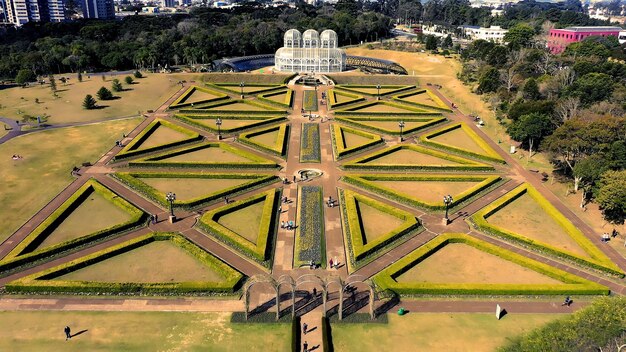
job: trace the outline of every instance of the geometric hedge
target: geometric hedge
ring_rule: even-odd
[[[333,148],[333,152],[335,156],[335,159],[340,159],[350,154],[384,143],[382,138],[378,135],[351,128],[332,123],[331,128],[331,136]],[[357,136],[355,137],[362,139],[356,143],[348,141],[350,135]]]

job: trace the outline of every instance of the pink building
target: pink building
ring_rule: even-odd
[[[569,43],[580,42],[585,38],[591,36],[603,36],[601,37],[615,36],[617,39],[622,28],[618,27],[596,27],[591,26],[587,27],[570,27],[562,29],[550,29],[547,46],[551,53],[556,54],[563,52]]]

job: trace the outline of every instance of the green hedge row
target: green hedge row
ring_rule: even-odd
[[[238,137],[238,141],[242,143],[277,156],[282,158],[286,157],[290,126],[286,124],[282,124],[280,125],[248,132],[242,134]],[[272,132],[275,131],[279,131],[273,146],[266,145],[253,140],[250,138],[263,134]]]
[[[201,229],[253,259],[264,265],[267,265],[266,261],[271,257],[271,243],[276,227],[276,219],[277,209],[280,198],[278,189],[273,189],[251,197],[207,212],[199,219],[198,224]],[[252,243],[247,239],[222,225],[218,221],[220,217],[259,202],[264,202],[263,211],[256,243]]]
[[[458,171],[489,171],[494,170],[493,166],[476,162],[471,160],[430,149],[425,148],[415,145],[398,145],[359,158],[343,165],[343,168],[348,170],[357,169],[388,170],[444,170],[449,171],[453,170]],[[402,149],[407,149],[457,163],[462,165],[430,165],[408,164],[366,164],[369,162],[395,152]]]
[[[445,209],[445,205],[441,202],[431,202],[414,197],[398,192],[394,189],[377,184],[371,181],[419,181],[464,182],[478,182],[476,185],[454,196],[454,201],[450,206],[451,208],[478,194],[502,180],[500,176],[495,175],[491,176],[485,175],[415,175],[379,174],[372,175],[358,174],[352,174],[341,177],[341,181],[348,183],[384,196],[388,198],[408,205],[436,211]]]
[[[203,140],[203,137],[197,133],[178,125],[168,122],[168,121],[156,119],[118,153],[114,158],[115,161],[127,158],[180,146],[191,143]],[[144,142],[161,126],[163,126],[184,134],[189,137],[178,141],[162,144],[147,148],[139,149]]]
[[[291,351],[294,352],[300,352],[302,343],[301,338],[301,319],[298,315],[292,320],[291,327]]]
[[[195,104],[201,104],[213,102],[228,99],[228,96],[222,93],[209,89],[202,87],[192,86],[176,100],[169,106],[169,109],[176,109],[181,108],[187,106],[192,106]],[[192,102],[187,103],[186,100],[193,95],[197,91],[204,92],[216,96],[215,98],[209,98],[201,100],[191,103]]]
[[[454,153],[491,162],[506,163],[499,153],[492,149],[487,142],[483,139],[467,125],[462,123],[458,123],[452,125],[446,126],[438,130],[420,136],[419,140],[422,144]],[[469,150],[439,142],[431,139],[457,129],[462,129],[485,153],[477,153]]]
[[[253,100],[235,99],[234,98],[196,106],[192,109],[181,109],[180,113],[184,114],[189,113],[221,114],[225,114],[232,115],[230,114],[249,115],[266,115],[287,114],[287,110],[282,110]],[[235,104],[244,104],[260,109],[258,110],[242,110],[214,109],[221,107]]]
[[[321,319],[322,341],[322,350],[326,352],[334,352],[334,347],[332,339],[332,335],[330,322],[328,317],[322,317]]]
[[[293,104],[293,91],[290,89],[279,90],[281,91],[276,91],[257,95],[258,100],[269,105],[273,105],[284,108],[290,108]],[[287,93],[283,102],[278,102],[274,100],[269,99],[269,97],[270,97]]]
[[[417,229],[420,225],[418,220],[410,213],[361,195],[349,190],[343,190],[344,202],[342,203],[346,210],[348,228],[346,229],[347,235],[354,258],[355,262],[361,261],[381,248],[408,234]],[[401,225],[382,235],[371,241],[367,241],[365,233],[363,233],[363,220],[361,216],[357,202],[365,204],[384,213],[389,214],[404,221]]]
[[[452,110],[436,95],[429,90],[424,89],[416,91],[404,93],[393,97],[392,100],[412,105],[423,108],[432,109],[438,110],[446,112],[452,112]],[[409,101],[404,99],[417,94],[426,94],[438,105],[436,106]]]
[[[347,127],[343,127],[337,124],[331,124],[331,136],[333,148],[333,151],[336,161],[349,155],[380,144],[384,143],[383,139],[380,136]],[[365,143],[355,147],[347,148],[344,133],[346,132],[351,133],[370,139],[371,141]]]
[[[80,246],[107,238],[112,235],[138,227],[145,223],[148,217],[144,212],[94,179],[90,179],[82,186],[38,226],[0,262],[0,272],[10,270],[44,258],[53,256]],[[56,228],[94,192],[98,194],[130,215],[130,219],[125,222],[76,238],[43,248],[37,249],[45,239],[53,233]]]
[[[226,134],[239,132],[245,130],[265,125],[284,121],[286,118],[282,116],[280,117],[262,116],[229,116],[227,117],[220,117],[222,121],[229,120],[258,120],[258,122],[236,127],[228,128],[220,127],[221,132]],[[220,116],[212,116],[202,115],[192,116],[188,115],[174,114],[173,117],[185,123],[198,128],[214,133],[218,133],[218,128],[216,127],[199,122],[203,120],[215,120]]]
[[[606,295],[610,293],[608,288],[551,266],[536,261],[464,234],[442,234],[399,260],[385,269],[374,277],[374,282],[383,290],[389,289],[401,295],[427,294],[460,295],[598,295]],[[462,243],[527,268],[564,283],[565,284],[485,284],[433,283],[407,282],[403,283],[397,282],[396,278],[416,265],[446,245],[453,243]]]
[[[469,220],[474,227],[484,232],[528,247],[553,256],[565,259],[569,261],[607,273],[621,277],[624,277],[624,272],[617,266],[600,250],[573,224],[533,187],[529,183],[524,183],[505,195],[473,215]],[[563,250],[546,243],[532,239],[489,223],[486,219],[520,197],[526,193],[531,197],[540,205],[544,212],[559,224],[563,229],[592,259],[581,257],[571,252],[567,252]]]
[[[184,179],[188,178],[203,179],[249,179],[250,181],[231,187],[225,188],[215,192],[191,199],[183,200],[177,200],[174,204],[175,207],[186,209],[195,208],[210,202],[222,199],[225,196],[231,196],[242,192],[246,192],[278,181],[280,178],[274,175],[238,173],[217,173],[163,172],[158,173],[152,172],[119,172],[111,175],[124,184],[143,195],[147,198],[165,207],[169,206],[169,202],[165,199],[165,194],[140,180],[140,178],[173,178]]]
[[[398,135],[400,134],[399,129],[395,128],[392,130],[374,126],[367,124],[368,122],[377,121],[398,121],[402,120],[406,122],[427,122],[421,125],[411,128],[407,128],[403,130],[403,135],[405,136],[418,131],[432,127],[448,120],[444,117],[432,118],[426,118],[392,119],[381,117],[353,117],[353,118],[337,117],[333,120],[355,127],[362,128],[383,134]]]
[[[379,94],[359,90],[359,88],[376,89],[376,85],[367,85],[345,84],[341,84],[339,85],[335,85],[335,88],[339,89],[353,93],[366,95],[371,96],[379,96]],[[395,94],[409,90],[413,90],[417,87],[414,85],[380,85],[380,89],[395,89],[390,91],[381,93],[380,96],[383,96]]]
[[[365,101],[365,98],[362,96],[357,94],[353,94],[346,92],[337,91],[333,89],[328,91],[328,100],[329,108],[334,109],[348,105],[357,103]],[[352,100],[341,102],[337,102],[337,95],[348,97],[353,99]]]
[[[168,152],[136,161],[130,161],[128,166],[135,167],[168,167],[191,168],[229,168],[252,169],[273,169],[279,166],[272,161],[255,155],[249,152],[228,145],[224,143],[205,143],[195,146]],[[207,148],[219,148],[231,153],[250,160],[250,162],[213,162],[209,161],[203,162],[189,162],[163,161],[166,159],[180,155],[200,150]]]
[[[382,101],[368,101],[363,103],[355,104],[335,112],[335,116],[387,116],[385,117],[394,116],[412,117],[423,116],[441,116],[442,112],[431,111],[404,104],[400,104],[392,102]],[[393,108],[407,110],[407,112],[387,111],[377,112],[359,111],[361,110],[376,105],[381,105],[388,106]]]
[[[259,83],[245,83],[244,87],[259,87],[260,89],[256,91],[252,92],[244,92],[244,95],[252,95],[264,93],[273,91],[284,88],[286,86],[283,84]],[[241,94],[240,83],[232,83],[204,83],[210,87],[231,94]]]
[[[56,293],[95,294],[194,294],[219,293],[233,293],[239,289],[243,279],[243,275],[201,248],[192,243],[181,235],[168,233],[151,233],[113,246],[94,253],[43,271],[30,275],[7,284],[6,291],[13,293]],[[169,241],[197,259],[202,263],[218,273],[223,277],[223,281],[215,282],[146,283],[128,282],[111,283],[105,282],[71,281],[53,280],[59,277],[151,243],[155,241]],[[175,265],[175,263],[167,263],[167,265]]]

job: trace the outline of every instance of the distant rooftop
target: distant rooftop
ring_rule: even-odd
[[[561,30],[565,30],[575,32],[600,32],[613,31],[617,31],[624,30],[620,27],[610,26],[578,26],[574,27],[568,27]]]

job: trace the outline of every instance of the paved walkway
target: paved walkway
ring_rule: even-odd
[[[310,88],[292,85],[295,94],[293,112],[289,117],[291,131],[287,161],[272,157],[242,145],[227,137],[223,142],[276,161],[282,168],[274,173],[291,181],[299,169],[312,168],[324,170],[323,176],[303,184],[322,186],[325,201],[329,195],[338,200],[337,187],[351,189],[409,212],[421,220],[425,230],[415,235],[371,263],[354,272],[367,279],[443,232],[462,232],[610,287],[615,293],[626,294],[626,287],[623,280],[608,280],[604,277],[515,246],[472,230],[464,219],[508,192],[525,180],[531,183],[595,243],[599,244],[598,236],[544,187],[536,176],[523,169],[519,163],[504,152],[475,125],[468,124],[503,156],[511,168],[506,170],[498,167],[498,172],[511,180],[493,189],[473,202],[451,213],[452,222],[448,225],[442,224],[442,214],[425,212],[391,201],[376,194],[358,189],[338,181],[344,172],[332,158],[330,122],[311,121],[320,124],[322,163],[299,163],[301,125],[310,121],[301,114],[303,91]],[[15,279],[65,262],[153,231],[180,231],[192,241],[248,276],[267,273],[268,269],[193,228],[201,213],[222,206],[219,201],[192,212],[179,210],[176,214],[179,220],[173,224],[165,221],[123,234],[92,246],[0,279],[0,286]],[[25,299],[3,298],[0,302],[0,310],[57,309],[80,310],[121,310],[224,311],[242,310],[242,301],[215,301],[199,298],[188,298],[175,300],[134,298],[97,300],[85,298],[31,298]],[[167,219],[168,210],[140,196],[107,175],[125,166],[125,162],[111,163],[112,158],[122,148],[114,147],[92,166],[82,169],[78,177],[0,246],[1,259],[92,176],[97,180],[150,214],[158,214],[160,219]],[[323,269],[293,268],[294,246],[294,231],[279,229],[271,275],[276,278],[283,274],[296,278],[304,274],[313,273],[321,277],[338,276],[344,279],[348,277],[347,265],[336,269]],[[324,207],[326,256],[343,264],[346,260],[346,251],[343,241],[340,207]],[[450,301],[407,301],[400,304],[412,311],[455,312],[489,312],[495,309],[494,302]],[[506,302],[503,306],[510,312],[542,312],[557,313],[571,308],[560,307],[558,302]],[[167,107],[187,89],[185,85],[153,113],[149,114],[123,141],[125,145],[156,118],[170,119]],[[299,182],[283,185],[283,193],[291,202],[284,205],[280,220],[295,220]],[[311,327],[319,325],[321,315],[319,307],[303,315],[303,320]],[[271,291],[261,289],[253,292],[252,302],[268,302],[273,299]],[[598,245],[621,267],[626,269],[626,261],[609,247]],[[315,330],[306,336],[311,347],[322,343]],[[470,121],[456,110],[447,117],[453,121]],[[337,304],[336,287],[329,297],[329,309]],[[325,105],[319,105],[318,115],[333,117]],[[216,140],[216,136],[188,125],[209,140]],[[399,143],[397,137],[384,136],[389,146]],[[317,91],[319,99],[330,87],[320,86]],[[240,199],[260,191],[258,189],[233,197]],[[314,285],[304,285],[298,289],[311,291]],[[287,296],[280,305],[284,308],[291,299]],[[371,150],[351,156],[346,161],[372,151]],[[414,143],[413,135],[401,143]],[[279,187],[275,184],[261,189]],[[445,101],[450,104],[439,92],[435,91]],[[231,95],[238,99],[238,94]]]

